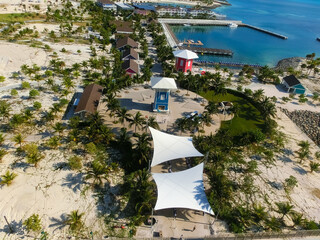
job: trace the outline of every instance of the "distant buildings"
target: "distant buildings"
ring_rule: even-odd
[[[104,9],[102,10],[107,10],[116,11],[117,9],[117,7],[114,2],[113,2],[109,0],[98,0],[97,3],[97,5],[102,7]]]
[[[225,15],[221,15],[214,12],[210,10],[193,9],[177,7],[160,7],[156,9],[156,11],[159,16],[167,16],[165,15],[172,16],[184,17],[186,16],[197,17],[201,16],[205,17],[206,16],[211,18],[220,19],[225,19],[226,17]]]

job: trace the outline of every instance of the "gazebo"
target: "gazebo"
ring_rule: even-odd
[[[193,59],[197,59],[198,57],[199,56],[195,53],[189,50],[176,50],[178,51],[174,51],[173,53],[176,59],[175,67],[177,71],[187,72],[188,71],[192,71],[192,69]]]
[[[152,77],[151,80],[151,86],[155,91],[155,95],[153,107],[153,111],[160,112],[168,112],[169,110],[169,102],[170,90],[178,89],[177,88],[174,78],[158,77]]]

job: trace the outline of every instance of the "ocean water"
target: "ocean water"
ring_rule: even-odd
[[[233,57],[221,57],[205,55],[199,57],[200,59],[214,61],[219,61],[236,62],[274,66],[280,60],[284,58],[298,56],[303,57],[307,54],[315,52],[320,58],[320,42],[315,39],[320,36],[320,0],[228,0],[233,6],[226,6],[214,9],[218,13],[227,15],[227,19],[240,20],[245,23],[259,27],[287,36],[287,41],[252,29],[241,27],[234,29],[228,27],[212,26],[172,26],[172,29],[176,36],[181,41],[185,39],[201,40],[206,47],[228,49],[234,52]]]

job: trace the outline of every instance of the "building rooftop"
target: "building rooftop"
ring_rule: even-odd
[[[177,87],[174,79],[173,78],[159,77],[152,77],[151,80],[151,85],[152,89],[177,89]]]
[[[97,2],[102,4],[106,4],[110,5],[114,4],[114,2],[109,0],[98,0]]]
[[[136,73],[140,72],[139,71],[139,66],[134,60],[130,59],[131,60],[127,60],[123,62],[122,67],[125,70],[130,69]]]
[[[91,113],[94,113],[97,109],[102,93],[103,87],[97,84],[91,84],[87,86],[86,86],[81,96],[79,103],[76,108],[75,113],[78,113],[83,111]]]
[[[123,37],[125,38],[120,38],[116,43],[116,47],[117,49],[120,48],[127,46],[129,46],[133,48],[137,48],[138,47],[138,43],[134,41],[134,40],[129,37]]]
[[[133,4],[133,7],[137,8],[135,9],[147,10],[152,11],[156,11],[156,8],[154,6],[147,4]]]
[[[287,86],[291,87],[302,83],[293,75],[289,75],[291,76],[287,76],[282,79],[289,85]]]
[[[122,59],[123,58],[124,58],[131,55],[134,59],[138,59],[138,54],[134,49],[130,48],[128,49],[126,49],[123,53]]]
[[[174,51],[173,53],[175,57],[177,57],[185,59],[197,59],[198,57],[199,56],[195,53],[189,50],[176,50],[178,51]]]

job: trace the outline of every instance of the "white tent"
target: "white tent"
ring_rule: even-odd
[[[181,208],[192,209],[205,212],[214,215],[214,214],[204,192],[203,177],[203,170],[204,164],[202,163],[187,170],[178,172],[170,173],[151,173],[156,183],[158,192],[158,196],[156,204],[154,209],[156,210],[172,208]]]
[[[174,79],[173,78],[159,77],[152,77],[151,80],[151,85],[152,89],[177,89],[177,87]]]
[[[199,56],[195,53],[189,50],[177,50],[173,52],[174,56],[179,58],[188,59],[197,59],[198,57]]]
[[[194,146],[192,142],[192,137],[184,137],[171,135],[157,130],[153,128],[149,127],[151,133],[153,138],[154,146],[153,158],[152,160],[151,167],[170,160],[182,158],[187,157],[199,157],[203,156]]]

